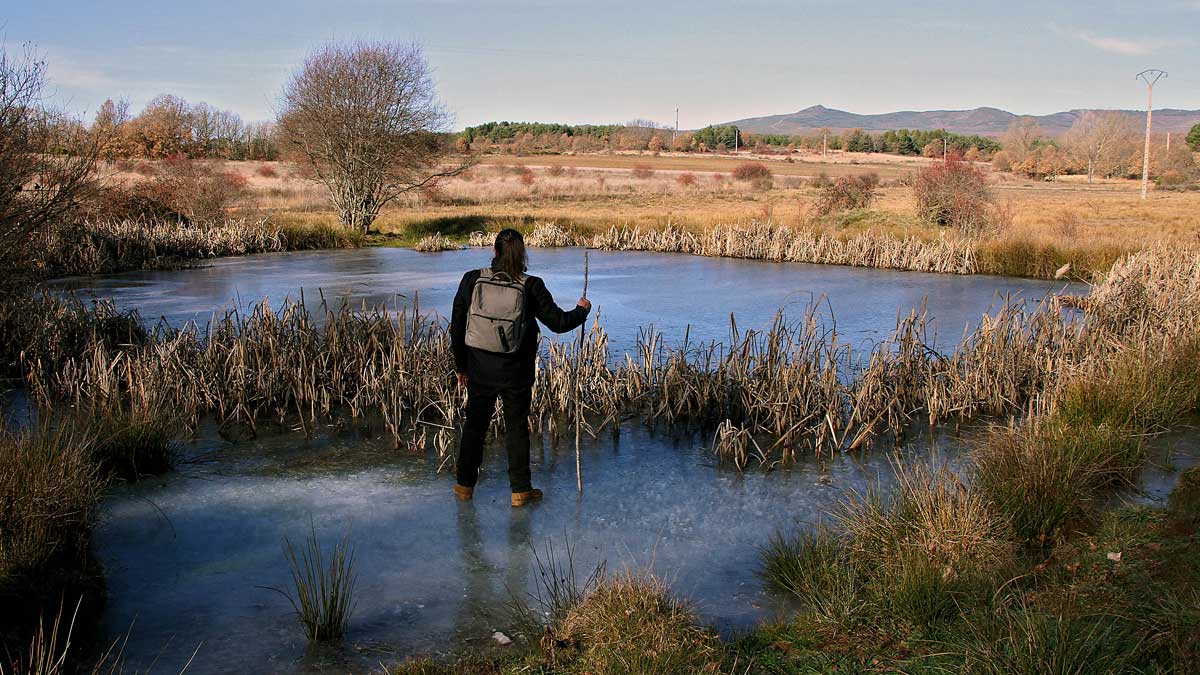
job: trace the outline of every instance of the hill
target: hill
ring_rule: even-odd
[[[963,110],[904,111],[880,114],[858,114],[815,105],[793,113],[743,119],[729,122],[748,132],[778,134],[810,134],[822,128],[838,131],[853,129],[875,132],[899,129],[926,130],[944,129],[951,132],[966,135],[1001,136],[1018,115],[1004,110],[987,107]],[[1195,124],[1200,123],[1200,110],[1163,109],[1154,111],[1154,129],[1156,133],[1186,133]],[[1047,135],[1057,136],[1067,131],[1074,122],[1086,110],[1076,109],[1042,116],[1033,116]],[[1144,120],[1144,111],[1121,110],[1121,112]]]

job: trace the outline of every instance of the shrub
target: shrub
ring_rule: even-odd
[[[761,162],[742,162],[737,165],[732,173],[733,178],[740,181],[755,182],[771,179],[773,175],[769,167],[765,164]]]
[[[261,177],[272,178],[279,176],[277,170],[269,164],[262,164],[256,169],[255,173]]]
[[[535,182],[535,176],[532,170],[527,167],[520,167],[517,172],[518,180],[522,185],[529,186],[533,185]]]
[[[1184,191],[1200,189],[1200,185],[1198,185],[1195,178],[1183,172],[1175,170],[1167,170],[1156,179],[1156,186],[1160,189],[1171,191]]]
[[[991,163],[993,168],[998,171],[1011,171],[1013,164],[1011,154],[1007,151],[1001,150],[994,155]]]
[[[856,209],[868,208],[873,201],[875,192],[879,183],[878,174],[870,173],[853,176],[843,176],[834,181],[827,184],[822,190],[816,206],[816,214],[823,215]]]
[[[656,171],[649,165],[645,164],[638,164],[633,167],[632,172],[633,177],[637,179],[649,179],[653,177]]]
[[[243,176],[217,171],[211,163],[183,158],[172,158],[164,161],[162,174],[153,180],[142,184],[138,190],[141,196],[153,202],[165,205],[188,222],[195,224],[212,224],[225,219],[228,209],[247,194],[247,179]]]
[[[676,180],[679,185],[685,187],[689,187],[695,185],[697,181],[695,174],[690,172],[683,172],[677,176]]]
[[[967,236],[979,234],[989,226],[989,208],[992,203],[992,194],[986,183],[986,175],[972,165],[951,157],[947,162],[940,162],[921,169],[917,174],[914,184],[918,215],[921,219],[934,225],[955,227]]]
[[[554,164],[549,166],[546,170],[547,174],[553,177],[557,177],[563,175],[564,171],[563,167],[556,164]]]

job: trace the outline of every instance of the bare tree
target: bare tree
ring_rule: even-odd
[[[0,268],[7,270],[2,281],[14,283],[17,271],[24,269],[29,259],[29,248],[40,233],[67,218],[77,203],[93,186],[93,170],[103,141],[88,133],[82,125],[47,108],[42,98],[47,64],[36,56],[31,47],[26,47],[22,55],[14,57],[0,44]]]
[[[465,159],[450,165],[442,164],[452,149],[450,141],[436,134],[448,125],[449,116],[437,99],[429,68],[419,46],[363,42],[345,45],[332,43],[311,55],[284,88],[277,124],[287,147],[312,167],[317,180],[327,187],[343,224],[367,232],[382,208],[403,194],[459,173],[470,163]]]
[[[1073,158],[1081,163],[1086,163],[1088,171],[1088,182],[1092,183],[1096,171],[1108,175],[1120,161],[1119,154],[1129,145],[1128,140],[1136,136],[1137,132],[1136,124],[1132,118],[1125,114],[1115,111],[1098,112],[1085,110],[1072,126],[1063,139],[1064,144]]]
[[[1022,117],[1013,121],[1001,139],[1002,146],[1014,165],[1024,161],[1043,135],[1041,127],[1033,117]]]

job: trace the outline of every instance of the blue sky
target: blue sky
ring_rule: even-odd
[[[612,123],[641,117],[670,123],[678,106],[684,129],[742,117],[789,112],[816,104],[863,113],[990,106],[1037,115],[1078,107],[1142,108],[1146,90],[1133,78],[1138,71],[1155,66],[1171,73],[1155,90],[1155,107],[1200,108],[1200,0],[966,3],[932,2],[696,2],[692,3],[444,0],[427,2],[295,1],[289,3],[73,1],[12,3],[0,20],[7,49],[32,41],[47,60],[55,101],[89,116],[106,97],[126,97],[135,111],[159,92],[234,110],[248,120],[268,120],[285,77],[316,46],[329,40],[378,39],[421,42],[434,69],[440,96],[456,117],[455,128],[493,119]]]

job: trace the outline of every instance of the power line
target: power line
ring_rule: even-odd
[[[1144,146],[1141,199],[1147,199],[1148,185],[1148,177],[1150,161],[1152,117],[1152,111],[1153,89],[1158,80],[1167,76],[1167,72],[1159,69],[1148,69],[1138,74],[1136,78],[1145,82],[1148,87],[1148,98],[1146,120],[1146,128]]]

